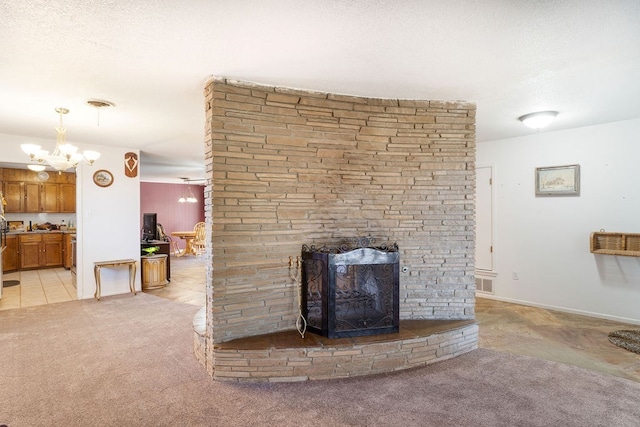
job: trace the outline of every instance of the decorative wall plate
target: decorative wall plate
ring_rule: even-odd
[[[137,176],[138,172],[138,155],[133,152],[127,152],[124,157],[125,172],[125,176],[133,178]]]
[[[101,187],[106,187],[110,186],[113,182],[114,179],[112,174],[108,171],[103,169],[104,170],[99,170],[94,173],[93,176],[93,180],[95,184]]]
[[[37,173],[38,180],[45,181],[49,179],[49,174],[45,171],[41,171]]]

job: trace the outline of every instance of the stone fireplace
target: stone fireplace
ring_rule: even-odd
[[[437,339],[425,337],[425,345],[434,355],[409,356],[412,337],[405,344],[365,350],[354,343],[368,337],[338,338],[328,341],[337,348],[329,351],[327,342],[319,343],[313,333],[292,343],[295,349],[276,344],[278,356],[270,349],[256,360],[244,358],[253,350],[238,350],[238,341],[294,332],[299,310],[299,287],[290,277],[289,258],[299,256],[302,245],[333,247],[354,236],[381,236],[399,245],[399,334],[387,334],[403,342],[403,322],[474,322],[475,155],[475,104],[465,102],[368,98],[291,89],[214,78],[206,84],[206,131],[205,148],[208,182],[205,192],[205,214],[209,229],[206,320],[196,339],[196,355],[216,380],[256,381],[274,378],[323,378],[343,375],[345,354],[366,353],[378,370],[359,360],[357,375],[428,363],[471,349],[478,341],[473,332],[455,333]],[[323,372],[308,373],[312,365]],[[343,340],[352,340],[348,348],[342,346]]]

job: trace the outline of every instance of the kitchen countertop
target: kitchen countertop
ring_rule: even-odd
[[[32,234],[74,234],[76,233],[76,229],[69,229],[64,231],[58,230],[45,230],[23,231],[9,231],[8,230],[7,235]]]

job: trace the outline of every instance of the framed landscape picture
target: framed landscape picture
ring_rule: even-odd
[[[104,170],[99,170],[95,172],[93,176],[93,180],[96,185],[100,187],[106,187],[110,186],[113,182],[113,176],[110,171]]]
[[[579,196],[580,192],[580,165],[565,165],[567,166],[541,167],[536,168],[535,181],[535,196]]]

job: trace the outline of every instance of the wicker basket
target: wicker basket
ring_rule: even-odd
[[[640,234],[609,232],[592,232],[590,239],[590,252],[598,254],[632,256],[640,256]]]

